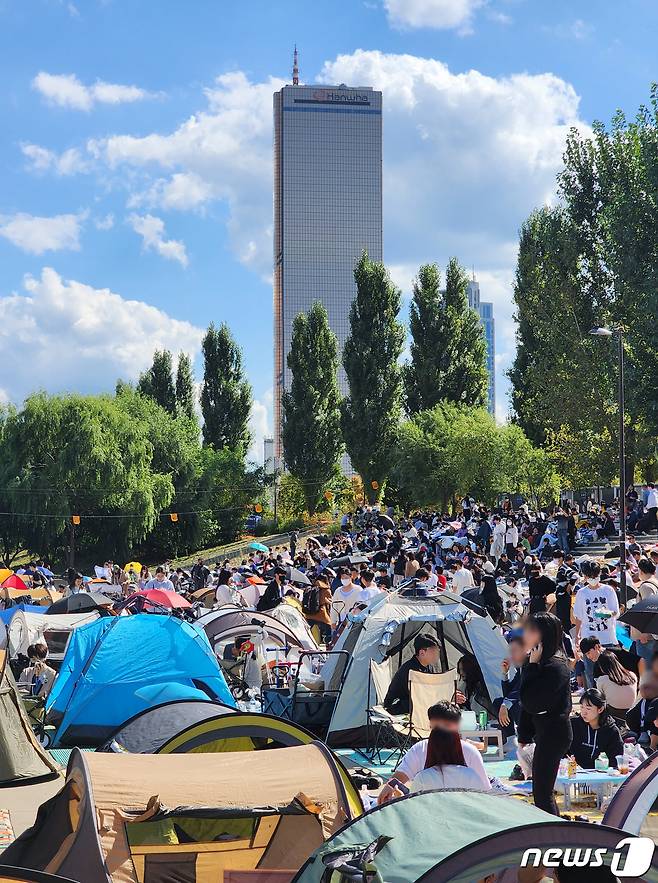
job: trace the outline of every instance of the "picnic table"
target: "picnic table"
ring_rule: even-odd
[[[617,771],[612,774],[592,769],[585,770],[579,768],[573,777],[557,775],[556,786],[563,788],[565,809],[569,810],[571,806],[571,790],[572,786],[590,789],[595,792],[597,801],[597,809],[600,809],[604,799],[610,792],[614,785],[620,785],[628,778],[628,774],[622,774]]]

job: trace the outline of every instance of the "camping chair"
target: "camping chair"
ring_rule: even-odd
[[[362,753],[369,762],[376,760],[380,765],[388,763],[393,754],[404,751],[408,747],[409,723],[409,715],[394,715],[387,711],[383,704],[391,679],[390,657],[381,662],[370,661],[370,675],[368,683],[366,742],[366,746]],[[382,756],[382,750],[392,748],[385,760]]]
[[[430,707],[440,701],[454,701],[456,686],[456,669],[451,669],[442,673],[434,674],[409,670],[409,694],[410,704],[409,727],[409,739],[413,741],[428,738],[430,730],[429,718],[427,712]]]

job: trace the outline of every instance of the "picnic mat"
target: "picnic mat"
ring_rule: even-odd
[[[14,833],[10,818],[9,810],[0,809],[0,851],[4,850],[7,847],[14,841]]]

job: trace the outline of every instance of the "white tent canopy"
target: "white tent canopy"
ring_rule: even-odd
[[[461,603],[459,596],[448,593],[426,597],[405,597],[397,593],[376,597],[367,609],[358,615],[349,617],[349,622],[334,649],[348,651],[350,658],[343,688],[334,710],[327,738],[328,745],[355,744],[366,732],[371,660],[379,663],[390,656],[395,670],[413,655],[413,638],[420,633],[428,633],[437,638],[441,644],[444,667],[455,668],[460,657],[471,652],[478,660],[491,701],[501,696],[501,663],[508,653],[507,643],[489,615],[480,616]],[[321,674],[326,685],[336,681],[335,666],[341,664],[337,657],[329,657]],[[370,698],[375,695],[370,686]]]
[[[18,611],[12,618],[8,630],[8,646],[9,654],[12,659],[21,654],[26,656],[28,647],[35,643],[48,643],[46,632],[70,632],[74,629],[97,618],[99,614],[95,611],[82,614],[71,614],[51,615],[22,611]]]

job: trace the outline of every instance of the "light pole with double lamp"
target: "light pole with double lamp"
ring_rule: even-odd
[[[616,336],[618,345],[618,389],[619,453],[619,476],[620,488],[619,493],[620,515],[620,557],[619,562],[621,595],[625,607],[627,603],[626,543],[626,473],[625,450],[625,433],[624,414],[625,410],[624,387],[624,340],[623,327],[619,325],[605,326],[593,328],[589,333],[594,336],[610,338]]]

